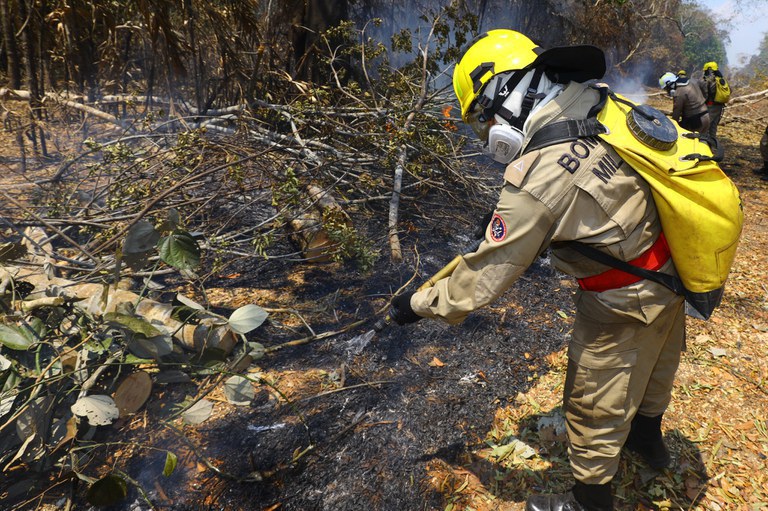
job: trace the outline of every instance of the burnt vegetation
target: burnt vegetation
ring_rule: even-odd
[[[88,504],[129,509],[490,509],[496,499],[520,503],[531,484],[546,486],[540,475],[518,474],[511,461],[520,455],[506,422],[520,419],[522,440],[545,414],[536,408],[526,417],[500,411],[535,406],[518,400],[548,368],[557,369],[568,329],[570,285],[542,259],[511,291],[515,299],[477,313],[455,330],[436,323],[361,337],[395,292],[424,279],[471,244],[476,224],[494,203],[501,170],[487,163],[459,120],[450,82],[452,65],[479,30],[504,26],[523,30],[543,45],[594,44],[607,50],[610,83],[633,83],[631,92],[645,91],[667,69],[698,70],[704,59],[725,62],[724,32],[700,6],[676,1],[415,2],[172,0],[114,1],[0,0],[0,88],[2,185],[0,192],[0,495],[4,509],[77,509]],[[722,124],[765,125],[768,46],[759,54],[730,81],[737,95]],[[647,499],[694,504],[703,492],[680,495],[661,485]],[[555,427],[540,449],[562,459]],[[556,473],[551,488],[566,485],[567,475]]]

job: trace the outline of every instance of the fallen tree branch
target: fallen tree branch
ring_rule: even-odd
[[[116,117],[112,115],[92,107],[73,101],[64,98],[57,94],[49,92],[45,94],[43,101],[50,100],[62,105],[75,109],[116,125],[128,131],[135,131],[132,126],[120,120]],[[28,91],[3,88],[0,91],[0,99],[7,100],[29,101],[31,96]]]

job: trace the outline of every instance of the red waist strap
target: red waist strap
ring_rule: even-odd
[[[642,280],[642,278],[615,268],[613,268],[600,274],[580,279],[578,281],[580,288],[587,291],[599,292],[624,287]],[[667,262],[671,255],[670,249],[663,233],[662,232],[652,246],[647,251],[637,258],[628,262],[631,265],[654,271],[658,270]]]

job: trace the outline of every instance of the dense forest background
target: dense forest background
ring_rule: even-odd
[[[633,77],[650,86],[667,69],[699,70],[702,62],[713,59],[729,70],[723,42],[728,41],[728,26],[694,1],[593,1],[561,0],[496,2],[382,1],[223,1],[201,2],[193,0],[92,1],[4,0],[0,4],[3,36],[0,47],[0,64],[8,88],[26,87],[37,101],[48,91],[65,91],[86,95],[91,101],[106,94],[137,93],[149,96],[156,92],[182,97],[202,112],[207,109],[277,94],[281,71],[296,80],[311,80],[322,84],[329,76],[328,62],[333,56],[345,80],[364,81],[361,66],[365,64],[361,44],[370,42],[385,43],[403,61],[413,57],[413,45],[428,31],[431,20],[441,15],[440,42],[453,48],[430,56],[433,61],[430,71],[435,75],[456,60],[458,49],[480,31],[507,26],[523,31],[545,47],[568,44],[596,44],[609,53],[609,76]],[[766,42],[740,73],[751,78],[764,72]]]
[[[522,502],[532,480],[500,465],[513,452],[502,408],[534,384],[539,373],[556,372],[571,310],[565,305],[572,289],[543,262],[532,269],[537,279],[523,278],[512,303],[471,319],[462,331],[425,327],[413,336],[431,356],[423,363],[394,341],[373,343],[374,330],[360,334],[386,311],[390,298],[470,247],[477,222],[495,201],[500,173],[460,122],[450,83],[454,64],[473,37],[490,28],[516,28],[545,47],[591,43],[605,50],[609,66],[605,81],[630,98],[668,108],[656,81],[663,72],[685,70],[695,78],[706,61],[717,60],[735,92],[722,124],[735,126],[729,172],[748,165],[766,119],[768,87],[768,32],[757,53],[742,67],[729,66],[725,50],[729,26],[695,1],[663,0],[408,1],[398,0],[0,0],[0,497],[9,509],[74,509],[87,504],[180,509],[491,509],[462,501],[471,478],[461,469],[449,476],[425,475],[423,454],[487,475],[483,483],[512,506]],[[682,498],[675,478],[654,485],[653,499],[683,498],[690,508],[705,495],[708,478],[698,472],[686,480]],[[497,465],[466,460],[469,440],[496,410],[498,423],[489,438]],[[456,354],[456,381],[429,373],[443,367],[435,346],[450,336],[450,345],[482,346]],[[515,355],[489,356],[514,337]],[[417,400],[410,397],[437,383],[444,386]],[[371,427],[387,431],[360,441]],[[731,309],[751,301],[739,295]]]

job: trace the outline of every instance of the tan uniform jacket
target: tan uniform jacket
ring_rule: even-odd
[[[552,262],[559,270],[579,278],[601,273],[609,268],[556,243],[574,240],[593,245],[623,260],[631,260],[639,256],[651,246],[660,233],[660,226],[648,184],[617,155],[610,145],[597,139],[588,139],[554,145],[528,153],[507,167],[494,218],[486,231],[485,239],[477,251],[466,255],[450,277],[439,281],[434,287],[416,293],[410,301],[414,311],[423,317],[439,317],[452,324],[460,322],[472,311],[492,302],[502,294],[546,248],[552,245]],[[629,286],[600,293],[584,292],[576,299],[594,301],[596,306],[612,314],[636,319],[648,325],[676,296],[661,285],[645,280]],[[582,84],[572,82],[560,95],[531,117],[528,137],[550,122],[570,118],[585,118],[590,108],[598,102],[598,93]],[[661,270],[675,272],[671,260]]]
[[[676,88],[676,94],[673,101],[673,107],[672,118],[679,122],[681,119],[690,117],[707,111],[706,103],[703,95],[698,87],[689,82],[684,85],[678,85]]]

